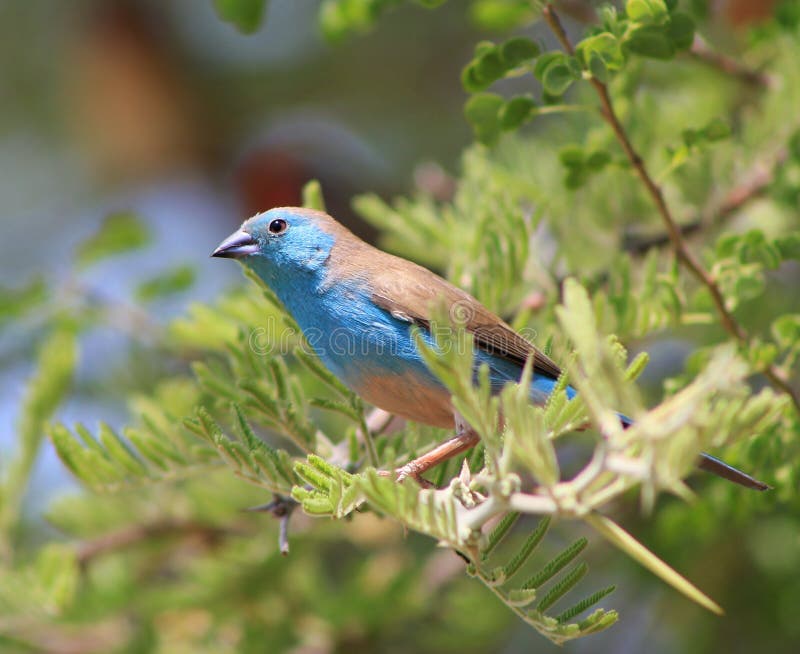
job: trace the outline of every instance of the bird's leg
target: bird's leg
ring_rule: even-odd
[[[423,473],[441,463],[475,446],[480,439],[477,433],[462,419],[460,415],[456,415],[456,433],[455,437],[437,446],[432,450],[408,463],[396,470],[397,480],[400,481],[407,477],[411,477],[420,482]]]

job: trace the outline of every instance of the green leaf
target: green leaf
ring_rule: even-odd
[[[520,517],[520,513],[511,512],[506,514],[488,536],[486,544],[481,553],[483,557],[488,557],[491,553],[503,539]]]
[[[784,348],[788,348],[792,347],[796,348],[800,347],[800,314],[787,314],[780,317],[773,321],[771,328],[772,334],[779,345]]]
[[[541,542],[548,530],[551,521],[549,516],[545,516],[540,519],[534,531],[527,537],[522,546],[515,554],[512,558],[503,568],[503,576],[504,580],[508,580],[517,573]],[[522,587],[526,589],[531,587],[526,585]]]
[[[117,463],[133,475],[138,476],[146,473],[146,466],[141,462],[128,445],[120,436],[105,423],[100,423],[99,430],[99,435],[100,441],[107,455],[110,460]]]
[[[551,51],[541,54],[536,60],[534,66],[534,76],[541,82],[544,73],[548,66],[549,66],[555,61],[563,61],[566,56],[562,51]]]
[[[614,35],[604,31],[603,33],[586,38],[577,45],[576,52],[578,57],[586,68],[592,69],[592,60],[598,58],[606,70],[617,71],[624,65],[624,56],[619,41]]]
[[[588,179],[590,175],[603,169],[611,160],[611,155],[602,149],[588,153],[580,146],[575,144],[570,144],[562,148],[559,152],[559,159],[568,171],[565,177],[565,186],[572,189],[582,186]]]
[[[609,70],[606,64],[603,60],[601,56],[594,52],[590,53],[588,68],[592,77],[605,84],[610,80]]]
[[[372,28],[382,12],[395,3],[385,0],[324,0],[319,11],[319,18],[320,26],[325,37],[332,42],[338,42],[349,33],[363,33]]]
[[[302,201],[303,207],[320,211],[324,211],[326,210],[324,198],[321,186],[318,180],[314,179],[309,181],[303,186],[302,193]]]
[[[84,448],[81,444],[63,424],[55,424],[49,429],[48,434],[58,456],[64,464],[77,478],[81,479],[81,471],[79,462],[79,458]]]
[[[483,54],[475,63],[476,77],[484,83],[490,83],[501,78],[508,69],[508,67],[497,47]]]
[[[148,302],[185,291],[191,287],[195,280],[195,273],[194,268],[188,265],[183,265],[172,269],[162,274],[147,280],[139,285],[136,290],[136,297],[142,302]]]
[[[541,81],[545,91],[555,96],[560,96],[570,87],[573,82],[580,78],[580,69],[575,59],[564,55],[552,59],[544,68],[541,74]]]
[[[47,430],[46,423],[63,400],[71,384],[78,357],[77,335],[72,325],[59,323],[39,348],[36,371],[28,383],[22,401],[18,422],[16,451],[13,457],[3,463],[4,474],[0,480],[0,553],[7,551],[16,536],[24,499],[27,494],[32,472]]]
[[[529,0],[477,0],[470,5],[469,15],[473,23],[486,30],[499,31],[506,31],[522,25],[533,19],[535,13]]]
[[[516,67],[525,61],[535,58],[540,54],[540,49],[538,45],[530,39],[523,37],[515,37],[504,42],[499,48],[501,57],[506,66],[510,68]]]
[[[121,212],[108,215],[99,231],[79,245],[76,252],[76,259],[78,264],[85,267],[110,256],[147,246],[151,239],[149,231],[135,214],[127,212]]]
[[[12,289],[0,286],[0,326],[9,321],[19,318],[44,302],[48,296],[46,284],[42,277],[38,276],[32,279],[26,284],[18,288]]]
[[[655,24],[663,22],[668,16],[667,8],[663,0],[627,0],[625,8],[627,16],[633,21],[649,24]]]
[[[523,588],[528,588],[535,589],[540,587],[555,576],[559,572],[577,557],[587,547],[588,543],[587,538],[580,538],[549,562],[537,573],[529,579],[523,584]]]
[[[471,93],[476,93],[485,90],[489,85],[489,83],[485,83],[478,78],[476,66],[470,62],[462,71],[461,76],[461,82],[464,89]]]
[[[539,53],[539,46],[531,40],[523,37],[515,37],[499,45],[486,41],[479,42],[475,48],[475,53],[473,58],[462,71],[461,78],[462,84],[468,92],[479,92],[484,90],[496,81],[504,77],[525,61],[535,58]]]
[[[583,612],[598,602],[603,598],[611,593],[616,589],[613,585],[596,592],[567,609],[556,617],[558,623],[565,623]]]
[[[79,585],[79,570],[75,550],[67,544],[57,543],[49,543],[39,552],[35,563],[38,580],[42,585],[46,593],[45,601],[47,609],[53,612],[61,612],[72,604],[74,598]]]
[[[535,589],[526,589],[519,588],[515,589],[512,589],[508,592],[507,599],[508,604],[513,607],[524,607],[530,605],[536,598],[537,594]]]
[[[493,50],[497,47],[493,41],[487,40],[483,40],[476,43],[474,47],[474,58],[476,59],[485,54]]]
[[[635,30],[630,33],[623,43],[623,47],[629,52],[645,57],[664,60],[670,59],[675,55],[676,49],[675,45],[671,39],[667,36],[661,28],[654,26],[645,26]]]
[[[774,244],[783,260],[792,259],[800,260],[800,233],[795,233],[787,236],[775,239]]]
[[[464,109],[466,118],[472,127],[477,139],[484,144],[490,145],[496,142],[499,137],[501,130],[499,112],[505,103],[501,96],[489,93],[479,93],[469,98]]]
[[[585,156],[584,149],[580,146],[576,144],[571,144],[561,148],[558,154],[560,162],[567,167],[579,167],[583,166]]]
[[[713,118],[701,131],[704,137],[709,141],[716,141],[728,138],[731,134],[731,129],[728,123],[720,118]]]
[[[534,100],[528,96],[516,96],[506,102],[499,111],[499,119],[502,129],[507,130],[512,130],[518,128],[531,117],[532,113],[536,106]]]
[[[667,35],[674,45],[677,50],[683,50],[687,49],[693,44],[695,28],[694,22],[688,14],[681,12],[677,12],[672,14],[666,28]]]
[[[245,34],[250,34],[258,30],[261,25],[266,9],[267,0],[214,0],[214,5],[219,16],[222,20],[231,23],[240,31]]]
[[[585,576],[588,571],[588,566],[585,562],[581,562],[568,572],[566,576],[555,585],[540,601],[535,608],[539,611],[545,612],[561,598],[566,594]]]
[[[601,150],[595,150],[586,159],[586,167],[590,170],[594,172],[601,170],[611,161],[611,155],[607,151]]]

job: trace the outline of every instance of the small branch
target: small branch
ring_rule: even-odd
[[[565,512],[560,512],[558,504],[553,499],[542,496],[518,492],[513,494],[509,497],[508,504],[508,508],[513,511],[531,514],[558,514],[562,516],[568,514]]]
[[[590,82],[599,96],[602,116],[610,126],[632,166],[654,203],[665,225],[669,239],[678,259],[709,292],[723,327],[742,347],[749,343],[749,336],[727,307],[722,292],[714,279],[688,247],[680,228],[674,218],[665,200],[661,189],[651,176],[642,158],[634,148],[614,109],[607,87],[595,78],[590,78]],[[555,36],[570,55],[574,55],[574,50],[552,5],[548,2],[543,11],[543,15]],[[800,411],[800,397],[774,365],[770,364],[762,372],[774,386],[789,395],[798,411]]]
[[[684,237],[691,236],[706,228],[720,224],[732,216],[753,200],[763,197],[773,181],[776,169],[786,160],[787,150],[783,147],[773,159],[771,166],[760,163],[744,177],[743,181],[729,191],[720,202],[710,209],[703,212],[692,220],[680,225],[679,229]],[[641,254],[654,247],[661,247],[670,243],[669,233],[660,233],[659,234],[638,236],[634,234],[627,234],[623,240],[623,246],[625,250],[633,254]]]
[[[574,49],[568,37],[554,8],[550,2],[543,8],[543,15],[551,30],[559,41],[566,52],[570,55],[574,55]]]
[[[85,541],[78,546],[77,553],[77,561],[81,568],[85,568],[94,559],[106,554],[123,549],[152,538],[176,537],[198,537],[210,545],[218,543],[223,537],[236,533],[230,529],[215,527],[192,521],[163,520],[147,524],[138,524],[105,534],[94,539]]]
[[[486,522],[497,515],[508,511],[508,502],[493,495],[476,507],[471,509],[465,509],[465,516],[464,525],[471,531],[480,530]]]
[[[591,3],[586,0],[557,0],[556,4],[560,10],[574,20],[584,24],[593,23],[597,22],[597,13],[595,8]]]
[[[692,57],[705,64],[725,74],[733,77],[749,85],[768,88],[772,85],[772,80],[768,75],[760,71],[752,69],[731,58],[712,50],[708,45],[699,35],[695,35],[691,48],[689,52]]]
[[[534,110],[535,115],[542,115],[575,112],[596,113],[596,108],[592,106],[567,104],[554,104],[552,105],[544,105],[536,107]]]
[[[375,446],[372,430],[370,428],[362,410],[360,414],[360,426],[357,433],[359,435],[363,438],[363,441],[367,455],[367,461],[371,467],[378,468],[380,464]]]

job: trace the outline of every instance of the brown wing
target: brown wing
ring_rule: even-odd
[[[430,328],[430,309],[438,299],[442,298],[466,320],[466,328],[473,333],[476,346],[486,351],[524,366],[528,358],[533,355],[535,372],[555,378],[560,376],[561,370],[553,361],[474,298],[428,270],[414,264],[409,268],[409,262],[402,260],[403,266],[394,266],[393,256],[381,262],[389,265],[375,271],[370,280],[373,285],[372,301],[396,317],[418,324],[426,329]]]

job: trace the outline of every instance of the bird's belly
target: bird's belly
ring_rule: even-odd
[[[450,427],[454,425],[453,412],[449,392],[432,374],[416,352],[410,353],[406,350],[370,340],[352,340],[350,348],[332,347],[320,354],[327,367],[350,388],[368,402],[391,413],[419,422],[441,427]]]
[[[421,358],[412,337],[409,324],[395,319],[382,312],[362,315],[352,311],[332,318],[323,331],[324,338],[309,338],[308,330],[304,330],[309,341],[327,367],[350,388],[368,402],[391,413],[422,423],[448,428],[454,425],[453,412],[449,392],[430,371]]]
[[[418,422],[451,429],[454,424],[453,409],[449,392],[427,367],[419,353],[408,322],[396,318],[358,294],[340,292],[334,295],[321,297],[324,310],[311,310],[313,302],[300,302],[300,297],[293,297],[290,309],[303,330],[308,341],[329,370],[366,401],[389,412]],[[476,353],[476,370],[482,363],[489,366],[492,391],[498,393],[507,382],[517,382],[521,373],[521,366],[478,349]],[[556,381],[536,375],[531,385],[531,401],[537,404],[544,403]],[[422,333],[429,344],[433,344],[432,336]]]
[[[367,372],[352,386],[354,391],[370,403],[389,412],[417,422],[445,428],[452,428],[454,424],[454,415],[449,392],[441,385],[431,384],[413,372],[402,373],[386,372]]]

